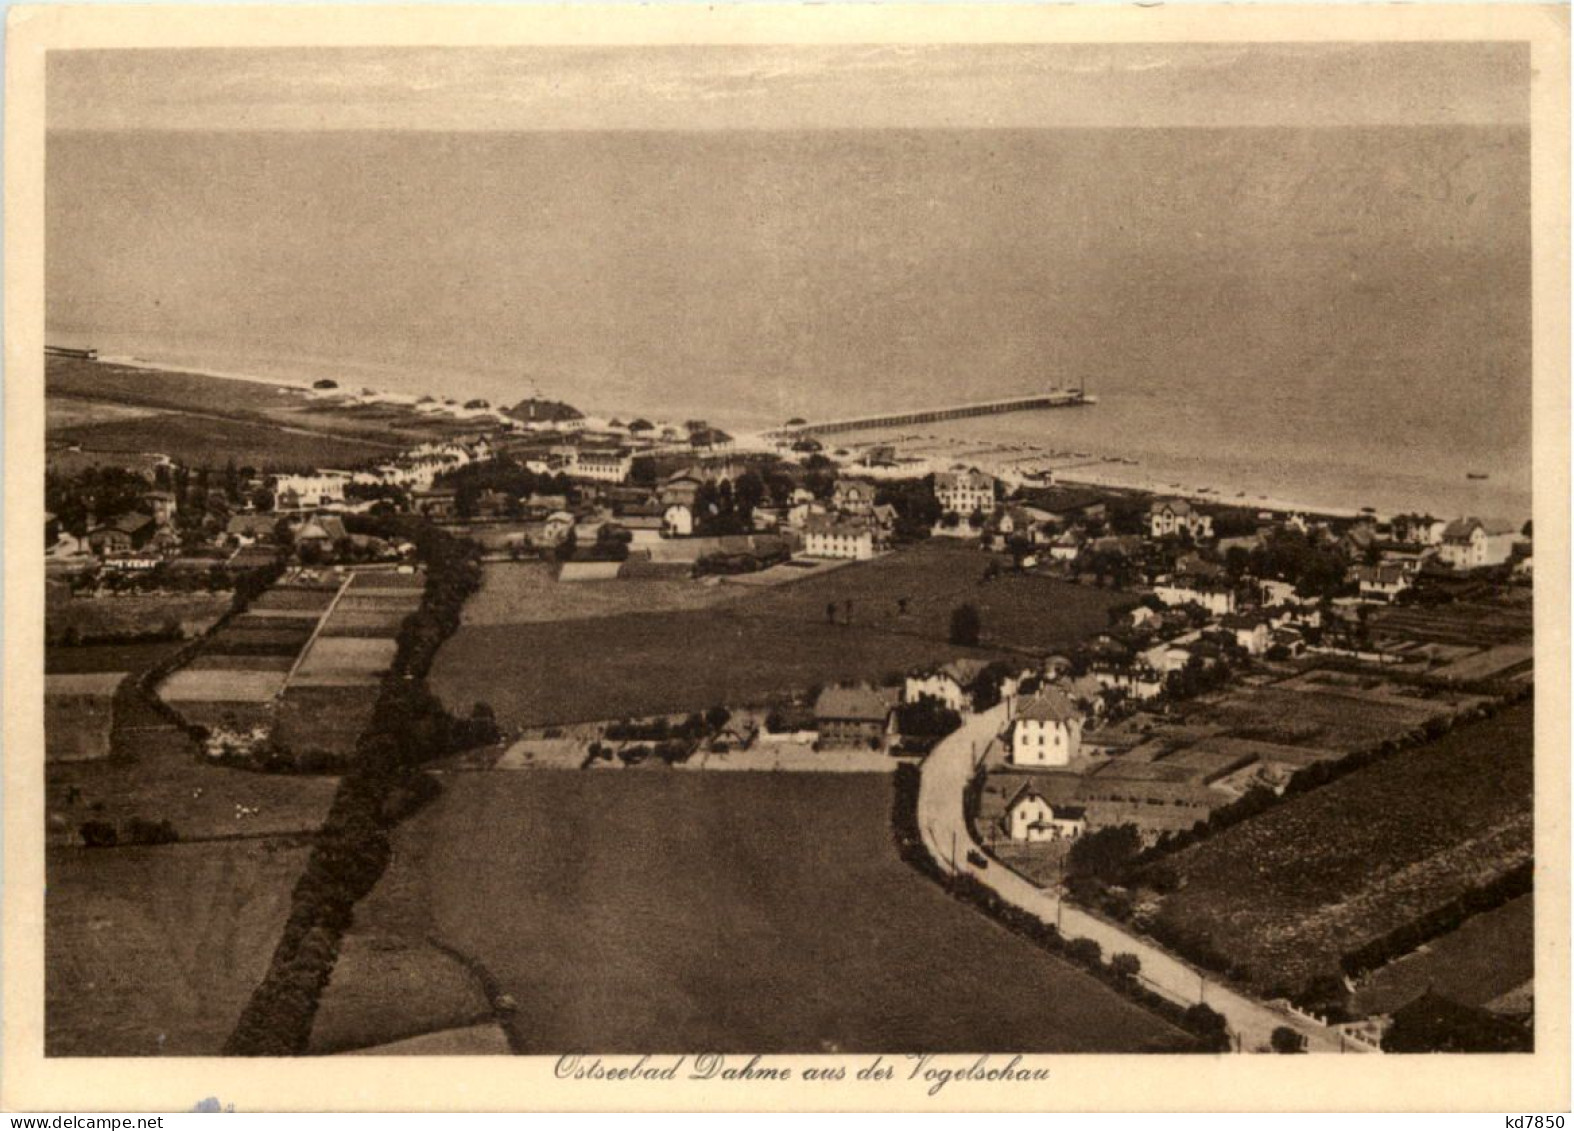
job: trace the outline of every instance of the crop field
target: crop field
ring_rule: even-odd
[[[1453,662],[1436,670],[1433,674],[1441,678],[1463,680],[1491,679],[1514,673],[1529,666],[1534,659],[1534,645],[1520,644],[1499,645]]]
[[[1240,687],[1187,704],[1184,717],[1188,724],[1207,723],[1223,727],[1233,736],[1278,744],[1347,752],[1395,737],[1434,716],[1453,712],[1450,702],[1422,699],[1412,701],[1376,696],[1361,698],[1333,691],[1300,691],[1273,686],[1256,688]]]
[[[357,686],[291,684],[277,704],[272,717],[274,740],[288,749],[301,750],[315,749],[344,756],[353,752],[359,738],[370,722],[380,689],[376,684]]]
[[[1139,1051],[1177,1048],[1182,1041],[1171,1027],[950,897],[898,859],[890,838],[891,783],[886,775],[651,774],[456,774],[445,777],[445,794],[397,831],[393,862],[370,897],[357,908],[351,939],[414,944],[430,935],[482,963],[520,1004],[517,1028],[532,1053],[713,1051],[722,1053]],[[411,1033],[419,1021],[450,1026],[472,1006],[450,986],[412,982],[390,1018],[385,1001],[347,1021],[341,1003],[368,999],[357,981],[381,975],[349,965],[336,971],[322,1018],[366,1041]]]
[[[396,591],[424,591],[427,576],[421,572],[401,573],[390,570],[363,569],[356,571],[353,592],[360,592],[387,590]]]
[[[337,588],[311,588],[295,586],[275,586],[253,601],[247,612],[254,613],[264,610],[292,611],[319,614],[327,609],[331,603]]]
[[[1167,859],[1184,886],[1163,897],[1160,918],[1187,933],[1206,938],[1220,952],[1247,965],[1255,988],[1294,987],[1314,975],[1336,970],[1339,955],[1528,860],[1532,851],[1533,707],[1529,703],[1453,731],[1439,741],[1415,747],[1300,796]]]
[[[292,682],[303,684],[342,681],[354,683],[375,682],[391,665],[397,650],[397,641],[386,637],[367,638],[343,636],[335,637],[319,636],[301,663]]]
[[[1356,996],[1356,1009],[1362,1013],[1389,1012],[1430,989],[1463,1004],[1481,1006],[1534,978],[1534,895],[1526,895],[1466,920],[1458,929],[1389,964],[1362,981]]]
[[[339,607],[322,627],[321,637],[346,637],[355,636],[385,638],[394,638],[403,623],[414,609],[346,609]]]
[[[177,626],[185,637],[195,636],[206,630],[228,610],[232,596],[227,593],[186,595],[139,595],[96,599],[77,597],[47,604],[45,614],[46,638],[57,642],[71,632],[80,640],[108,636],[161,632],[171,626]]]
[[[166,702],[183,705],[189,702],[235,703],[263,703],[274,697],[283,687],[283,674],[275,672],[184,668],[171,674],[158,688],[158,693]]]
[[[204,651],[186,665],[186,670],[195,671],[209,670],[271,672],[287,673],[294,664],[294,655],[248,655],[229,653],[212,653]]]
[[[1521,607],[1496,604],[1459,602],[1430,609],[1408,607],[1384,609],[1373,614],[1369,623],[1374,635],[1448,644],[1482,647],[1528,642],[1533,630],[1533,613],[1528,604]]]
[[[47,646],[45,650],[45,672],[52,674],[99,672],[128,672],[137,673],[145,671],[181,648],[179,641],[161,641],[148,643],[63,646]]]
[[[47,859],[45,954],[45,1053],[51,1056],[99,1056],[216,1055],[267,965],[288,912],[290,895],[308,853],[306,845],[251,839],[214,843],[114,849],[50,849]]]

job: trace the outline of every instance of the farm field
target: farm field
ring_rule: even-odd
[[[266,969],[289,909],[290,895],[309,851],[305,843],[250,839],[208,844],[106,849],[54,848],[46,858],[45,1051],[48,1056],[217,1055],[248,997]]]
[[[353,752],[360,737],[370,722],[381,688],[374,683],[364,686],[317,686],[292,684],[277,702],[272,717],[274,740],[284,748],[297,751],[320,750],[341,756]]]
[[[1534,978],[1534,895],[1526,895],[1466,920],[1458,929],[1429,943],[1363,979],[1356,996],[1356,1011],[1363,1014],[1390,1012],[1430,989],[1463,1004],[1481,1007]]]
[[[626,581],[567,585],[548,583],[542,569],[503,564],[488,567],[486,587],[466,606],[465,623],[442,647],[433,670],[431,684],[452,708],[487,702],[506,728],[760,703],[775,695],[836,681],[881,679],[892,673],[965,655],[988,657],[1006,643],[1052,652],[1107,624],[1107,609],[1122,598],[1117,594],[1030,576],[1007,576],[979,585],[987,556],[963,548],[923,546],[886,558],[825,573],[793,585],[761,590],[719,585],[713,606],[654,612],[641,595],[650,592],[658,609],[687,583]],[[966,599],[983,609],[985,646],[966,650],[948,643],[950,610]],[[899,617],[895,602],[898,595],[909,597],[909,612]],[[826,607],[835,603],[837,624],[828,623]]]
[[[428,682],[451,709],[467,711],[477,700],[490,704],[504,729],[702,709],[719,704],[756,704],[785,692],[840,680],[873,680],[913,666],[983,653],[921,638],[820,624],[785,625],[766,619],[732,615],[724,609],[698,612],[624,615],[532,625],[462,626],[440,649]]]
[[[45,672],[50,675],[98,673],[127,673],[114,698],[110,746],[111,757],[118,759],[134,758],[141,747],[166,740],[170,736],[183,741],[184,737],[137,692],[135,678],[181,648],[179,641],[122,645],[47,646],[45,652]]]
[[[1184,721],[1191,725],[1208,724],[1224,728],[1231,736],[1283,745],[1347,752],[1398,736],[1434,716],[1454,713],[1451,699],[1412,699],[1381,694],[1357,696],[1342,690],[1298,690],[1269,686],[1256,688],[1238,687],[1193,701],[1184,707]]]
[[[742,588],[718,584],[706,585],[689,580],[624,580],[587,582],[570,584],[557,582],[553,566],[540,562],[489,563],[484,567],[482,588],[464,604],[462,624],[478,626],[532,624],[630,614],[696,610],[737,602],[749,596]]]
[[[138,595],[97,598],[74,597],[47,603],[45,611],[46,639],[57,643],[70,635],[78,639],[160,632],[174,625],[188,638],[206,630],[228,610],[232,599],[229,592],[182,595]]]
[[[1406,607],[1382,609],[1371,615],[1370,628],[1374,635],[1447,644],[1481,647],[1528,642],[1533,630],[1533,613],[1530,604],[1456,602],[1433,609]]]
[[[1184,885],[1162,898],[1158,919],[1178,931],[1207,940],[1218,951],[1245,965],[1254,989],[1295,988],[1316,975],[1336,971],[1340,955],[1528,859],[1532,851],[1533,706],[1527,702],[1486,720],[1455,729],[1441,740],[1407,750],[1291,800],[1164,860]]]
[[[445,776],[445,795],[398,830],[392,867],[356,913],[351,939],[423,938],[428,932],[483,964],[520,1005],[517,1028],[532,1053],[670,1051],[762,1052],[957,1051],[1140,1051],[1180,1047],[1180,1034],[1101,985],[957,902],[899,860],[890,839],[891,780],[883,775],[650,774],[457,774]],[[410,1016],[450,1025],[467,1007],[460,997],[436,987],[425,1001],[412,990],[400,1003]],[[356,993],[353,967],[336,973],[327,999]],[[406,1029],[387,1020],[389,1038]]]

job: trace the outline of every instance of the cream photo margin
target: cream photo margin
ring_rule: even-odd
[[[3,1047],[0,1051],[0,1107],[7,1111],[183,1111],[209,1096],[239,1111],[771,1110],[1326,1111],[1400,1110],[1553,1112],[1569,1109],[1569,622],[1568,8],[1506,4],[1492,6],[1092,7],[525,7],[12,7],[9,12],[5,83],[5,413]],[[934,1099],[917,1082],[596,1084],[555,1079],[553,1058],[305,1058],[292,1060],[43,1058],[44,781],[42,752],[43,562],[35,534],[43,518],[44,53],[69,48],[380,45],[1187,42],[1308,42],[1523,41],[1531,50],[1534,327],[1534,518],[1537,537],[1536,670],[1542,693],[1536,716],[1536,1053],[1523,1056],[1031,1056],[1026,1064],[1051,1068],[1049,1083],[1031,1086],[951,1083]],[[793,1067],[866,1064],[871,1057],[772,1056],[769,1063]]]

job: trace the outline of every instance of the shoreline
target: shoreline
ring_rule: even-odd
[[[1126,457],[1086,452],[1064,452],[1040,445],[905,433],[894,436],[876,428],[867,433],[849,433],[840,446],[855,454],[878,445],[888,445],[915,458],[910,475],[920,476],[959,465],[975,466],[1007,481],[1022,481],[1021,465],[1030,465],[1051,472],[1051,486],[1098,488],[1136,492],[1216,507],[1345,519],[1371,517],[1383,522],[1395,514],[1432,509],[1415,502],[1398,509],[1292,497],[1282,492],[1256,492],[1238,483],[1198,485],[1177,482]],[[499,408],[466,411],[457,405],[417,406],[418,394],[401,393],[362,384],[374,392],[366,395],[343,386],[328,390],[314,389],[312,378],[288,378],[189,365],[128,354],[100,354],[98,363],[126,368],[254,384],[324,402],[384,403],[466,420],[509,420]],[[715,424],[733,433],[737,452],[781,452],[757,424],[741,426],[718,417]],[[584,410],[589,425],[604,427],[613,417],[644,416],[653,420],[662,415],[625,410],[612,414]],[[856,478],[861,469],[849,457],[842,470]],[[1483,511],[1478,518],[1506,517]],[[1438,517],[1453,517],[1451,507]]]

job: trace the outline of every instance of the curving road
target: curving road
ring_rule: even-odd
[[[1096,940],[1106,957],[1120,952],[1136,955],[1141,964],[1141,978],[1151,989],[1184,1005],[1204,1003],[1225,1017],[1239,1051],[1267,1051],[1272,1030],[1285,1025],[1304,1035],[1311,1052],[1372,1051],[1328,1028],[1240,994],[1166,952],[1151,941],[1091,915],[996,862],[981,868],[967,860],[969,850],[977,851],[964,810],[964,791],[985,748],[1008,725],[1012,703],[1008,701],[965,720],[961,728],[937,745],[921,766],[918,813],[921,836],[932,857],[950,874],[970,874],[1008,902],[1046,922],[1056,924],[1064,937]]]

